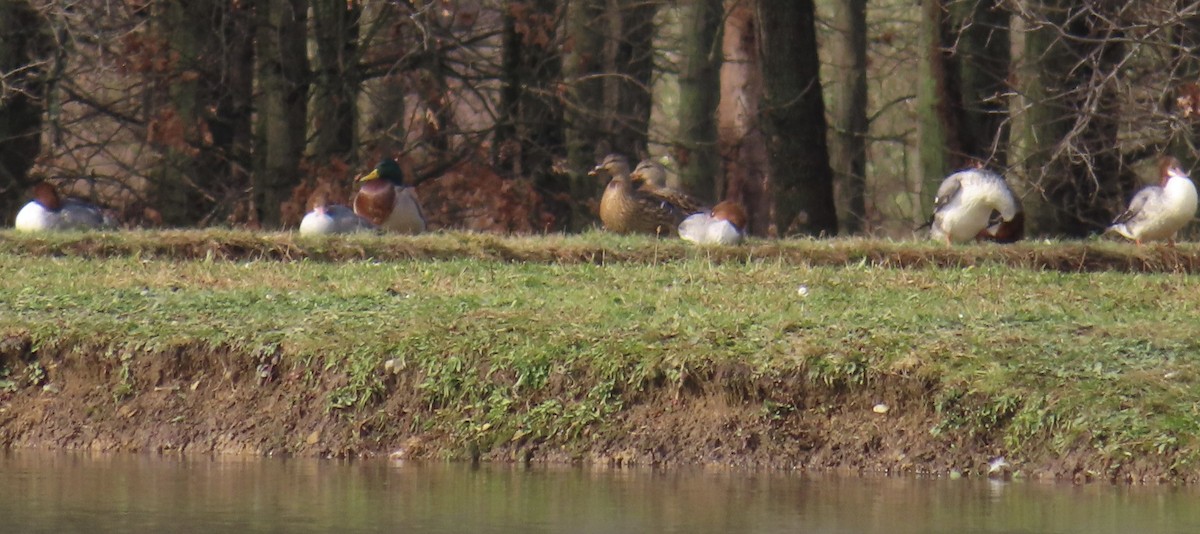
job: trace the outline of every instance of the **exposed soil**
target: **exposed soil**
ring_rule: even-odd
[[[718,376],[678,389],[653,389],[626,403],[625,411],[570,441],[506,443],[495,447],[458,443],[444,435],[409,431],[431,416],[411,387],[418,377],[401,374],[388,379],[384,398],[369,408],[329,412],[327,396],[346,380],[339,372],[279,367],[280,358],[259,358],[229,350],[194,349],[171,354],[129,355],[123,369],[110,363],[116,360],[65,348],[32,352],[29,341],[11,337],[0,344],[0,365],[10,368],[11,387],[0,389],[0,445],[25,448],[351,457],[397,454],[406,458],[435,458],[511,462],[673,466],[702,465],[793,470],[840,469],[877,472],[987,475],[988,462],[998,456],[999,447],[989,436],[934,436],[930,431],[937,419],[928,398],[934,385],[912,378],[894,378],[853,391],[813,386],[800,378],[769,384],[743,384],[734,377]],[[1191,482],[1158,464],[1110,466],[1089,454],[1065,457],[1008,459],[1023,476],[1081,481],[1099,480]],[[795,409],[764,414],[765,392]],[[41,369],[40,381],[28,377],[30,369]]]

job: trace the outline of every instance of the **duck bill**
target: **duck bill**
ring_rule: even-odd
[[[378,179],[380,178],[378,169],[375,169],[366,175],[358,179],[359,182],[365,182]]]

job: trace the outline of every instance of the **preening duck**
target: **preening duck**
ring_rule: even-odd
[[[940,185],[935,198],[930,234],[932,239],[943,240],[948,244],[965,242],[975,239],[1008,243],[1021,239],[1024,229],[1024,213],[1020,202],[1001,175],[985,169],[971,168],[951,174]]]
[[[599,213],[601,220],[605,227],[611,231],[623,234],[632,233],[646,233],[658,235],[673,234],[677,231],[677,226],[687,213],[668,198],[656,193],[651,189],[638,187],[632,183],[628,161],[624,156],[617,154],[609,154],[588,174],[592,176],[607,175],[611,177],[601,199]]]
[[[413,234],[424,232],[426,228],[425,220],[417,198],[414,189],[403,185],[403,175],[397,162],[390,158],[385,158],[369,173],[358,180],[361,184],[360,188],[353,201],[353,212],[377,227],[389,231]]]
[[[373,225],[353,212],[349,207],[329,203],[329,194],[326,188],[320,187],[310,197],[308,204],[309,209],[300,224],[299,231],[301,235],[317,235],[349,233],[373,229]]]
[[[1173,247],[1175,234],[1194,218],[1197,208],[1197,191],[1189,176],[1183,171],[1177,159],[1170,156],[1162,157],[1159,168],[1161,181],[1159,185],[1150,185],[1143,188],[1132,198],[1127,209],[1115,218],[1108,230],[1113,231],[1141,245],[1143,241],[1166,239]]]
[[[729,200],[725,200],[714,206],[712,210],[695,213],[685,218],[679,227],[679,233],[682,239],[703,245],[710,244],[730,245],[739,243],[744,237],[747,219],[744,207],[739,203]]]
[[[81,230],[115,227],[115,221],[99,207],[76,199],[63,199],[53,185],[47,182],[39,182],[32,189],[33,199],[18,212],[15,222],[15,229],[22,231]]]

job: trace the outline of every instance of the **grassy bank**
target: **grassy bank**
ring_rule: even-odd
[[[1021,471],[1080,477],[1196,479],[1200,425],[1200,345],[1194,326],[1200,310],[1200,283],[1190,274],[1197,250],[1140,249],[1115,243],[966,247],[863,241],[761,243],[745,249],[695,250],[676,243],[601,235],[512,239],[451,234],[405,239],[362,238],[308,241],[288,236],[217,232],[28,238],[6,234],[0,242],[0,439],[12,443],[87,446],[107,417],[190,428],[188,440],[221,428],[220,413],[244,420],[275,415],[274,436],[226,436],[225,442],[253,440],[256,451],[333,454],[408,449],[416,456],[600,459],[614,461],[740,464],[979,472],[986,460],[1003,455]],[[1120,271],[1162,270],[1167,272],[1063,272],[1048,266],[1090,266],[1100,257]],[[70,401],[91,407],[24,416],[37,403]],[[238,405],[218,393],[235,390],[259,405]],[[186,411],[217,397],[224,400],[210,412]],[[149,401],[170,393],[166,407]]]

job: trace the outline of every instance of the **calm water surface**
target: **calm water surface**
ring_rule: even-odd
[[[396,463],[381,460],[346,462],[313,460],[209,457],[178,458],[130,455],[92,455],[14,451],[0,453],[0,532],[138,532],[270,532],[541,533],[717,532],[808,533],[1200,533],[1200,494],[1193,489],[1065,485],[1029,482],[1002,482],[739,472],[571,469]]]

